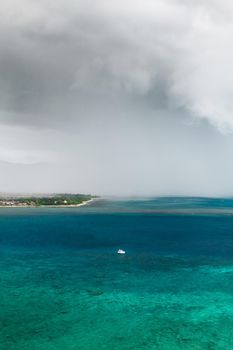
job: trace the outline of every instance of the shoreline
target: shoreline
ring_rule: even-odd
[[[32,205],[0,205],[0,209],[3,208],[73,208],[85,206],[94,201],[95,200],[99,199],[97,198],[91,198],[91,199],[84,201],[78,204],[59,205],[40,205],[36,206]]]

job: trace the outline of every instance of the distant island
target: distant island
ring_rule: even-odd
[[[43,206],[60,207],[66,207],[71,206],[75,207],[84,205],[90,202],[98,196],[87,195],[83,194],[59,194],[37,195],[22,196],[18,195],[0,195],[0,207],[39,207]]]

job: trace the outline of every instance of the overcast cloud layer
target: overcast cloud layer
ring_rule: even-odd
[[[127,195],[187,194],[202,195],[233,195],[233,97],[232,63],[233,59],[233,1],[207,0],[136,0],[128,2],[121,0],[39,0],[9,0],[6,4],[0,4],[0,191],[35,192],[60,192],[64,191]]]

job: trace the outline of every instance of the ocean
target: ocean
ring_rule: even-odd
[[[224,350],[233,348],[233,199],[223,199],[169,197],[120,200],[102,199],[84,207],[74,208],[0,208],[0,350],[141,350],[145,349],[150,350]],[[124,249],[127,253],[122,256],[117,254],[117,249]]]

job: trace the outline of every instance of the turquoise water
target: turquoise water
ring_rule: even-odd
[[[163,350],[192,349],[233,349],[233,216],[231,212],[233,203],[231,199],[176,198],[162,198],[158,199],[127,201],[99,201],[88,207],[69,209],[24,209],[0,209],[0,350],[45,350],[144,349],[159,349]],[[117,256],[116,251],[120,248],[127,250],[126,256]]]

